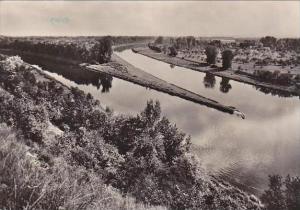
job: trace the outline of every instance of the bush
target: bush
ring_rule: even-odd
[[[149,43],[148,46],[151,50],[161,53],[159,52],[162,52],[161,48],[155,45],[156,44]]]
[[[169,56],[176,57],[178,53],[177,52],[176,48],[174,46],[170,46],[172,47],[169,47]]]
[[[213,46],[207,46],[205,49],[205,53],[207,57],[206,59],[208,64],[214,64],[216,63],[216,59],[218,52],[217,48]]]
[[[233,57],[234,59],[234,55],[232,51],[230,50],[226,50],[222,52],[222,65],[224,69],[226,69],[231,68],[232,62]]]

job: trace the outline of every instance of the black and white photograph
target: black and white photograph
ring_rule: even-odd
[[[31,0],[0,0],[0,210],[300,210],[300,1],[178,1],[76,0],[57,0],[53,1]]]

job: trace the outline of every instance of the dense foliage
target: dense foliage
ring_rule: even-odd
[[[283,180],[282,176],[276,175],[272,175],[270,176],[269,177],[269,189],[266,190],[262,196],[262,200],[266,205],[267,210],[296,210],[300,209],[300,178],[298,177],[292,177],[289,175]]]
[[[16,137],[15,133],[10,129],[4,125],[0,125],[0,209],[47,209],[51,210],[58,209],[111,209],[118,210],[153,209],[166,209],[162,207],[155,208],[136,203],[132,197],[124,197],[115,189],[104,184],[102,179],[94,172],[79,166],[72,166],[67,163],[64,158],[59,157],[53,158],[51,167],[44,165],[40,157],[36,156],[33,149],[25,145],[21,139]]]

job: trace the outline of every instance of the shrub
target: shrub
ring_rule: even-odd
[[[224,69],[226,69],[231,68],[232,62],[233,57],[234,59],[234,55],[232,51],[230,50],[226,50],[222,52],[222,65]]]
[[[205,53],[207,57],[206,60],[208,64],[214,64],[216,63],[216,59],[218,52],[217,48],[213,46],[207,46],[205,49]]]
[[[161,53],[159,52],[162,52],[161,48],[155,45],[156,44],[149,43],[148,46],[151,50]]]

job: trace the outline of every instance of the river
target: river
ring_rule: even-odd
[[[245,120],[210,108],[153,90],[148,89],[104,74],[91,73],[71,71],[61,65],[51,64],[33,63],[39,65],[50,75],[69,86],[75,86],[84,91],[91,94],[103,104],[112,108],[115,112],[125,114],[134,114],[140,112],[145,106],[148,99],[159,100],[162,108],[162,115],[166,116],[184,132],[191,135],[195,150],[203,166],[211,173],[230,178],[239,183],[255,188],[257,192],[261,192],[267,185],[268,174],[295,175],[300,175],[300,128],[300,101],[298,97],[282,97],[264,93],[249,85],[208,75],[185,68],[174,66],[134,53],[130,49],[122,52],[114,52],[119,56],[133,65],[162,79],[209,98],[216,100],[222,104],[235,106],[247,116]]]

